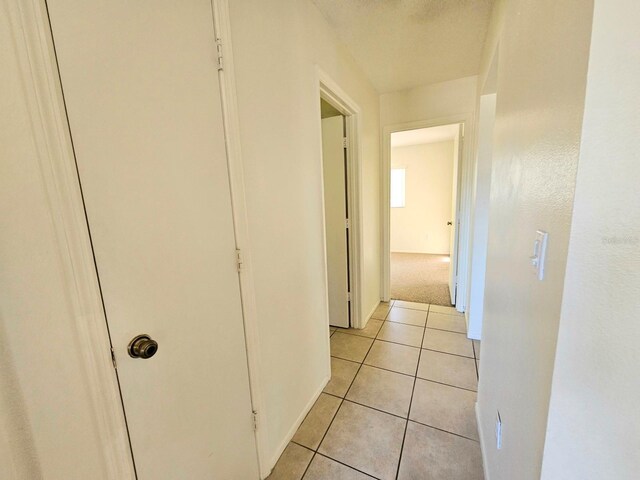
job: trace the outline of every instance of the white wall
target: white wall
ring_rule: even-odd
[[[475,108],[477,77],[471,76],[435,84],[427,85],[396,92],[381,94],[380,99],[380,121],[382,126],[398,124],[430,119],[437,119],[454,115],[473,112]]]
[[[595,4],[584,117],[568,258],[556,354],[542,475],[542,479],[591,480],[608,479],[629,480],[638,478],[640,467],[640,393],[638,343],[640,335],[640,198],[638,191],[640,138],[637,133],[640,90],[640,21],[640,4],[634,0],[596,0]]]
[[[477,137],[477,151],[475,162],[472,201],[472,228],[471,263],[469,279],[469,299],[466,313],[468,320],[468,337],[476,339],[481,339],[484,304],[484,297],[489,224],[489,212],[491,177],[493,138],[493,129],[495,118],[496,94],[489,94],[480,96],[478,132]]]
[[[231,24],[236,74],[249,229],[252,241],[251,256],[261,346],[260,361],[266,408],[262,427],[268,429],[267,461],[275,462],[301,415],[329,375],[325,270],[323,251],[321,142],[319,96],[316,81],[316,64],[329,74],[362,109],[362,184],[364,264],[362,316],[368,316],[380,299],[379,170],[379,125],[378,94],[364,76],[316,8],[309,1],[285,0],[243,0],[230,2]]]
[[[454,152],[453,140],[441,142],[391,148],[391,168],[405,168],[406,181],[405,190],[405,208],[391,208],[391,252],[399,252],[441,254],[448,255],[450,248],[449,236],[451,227],[446,222],[451,221],[453,164]]]
[[[592,13],[590,4],[581,0],[513,0],[495,3],[488,48],[495,48],[499,40],[499,56],[490,203],[489,242],[487,261],[482,353],[479,372],[478,407],[487,478],[491,480],[538,480],[540,476],[552,374],[565,270],[581,129]],[[546,230],[549,234],[545,279],[538,282],[529,261],[536,229]],[[496,450],[494,430],[497,409],[501,414],[503,425],[502,450]],[[488,72],[489,67],[484,65],[481,71]],[[491,51],[485,58],[494,57]]]

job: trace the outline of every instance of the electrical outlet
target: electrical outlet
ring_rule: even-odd
[[[500,450],[502,446],[502,422],[501,418],[500,413],[501,412],[497,411],[496,420],[495,430],[496,442],[496,447],[499,451]]]

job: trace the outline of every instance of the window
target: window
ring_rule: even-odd
[[[391,208],[401,208],[405,207],[405,175],[406,171],[405,168],[391,168],[390,189]]]

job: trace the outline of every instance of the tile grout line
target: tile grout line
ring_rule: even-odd
[[[366,353],[363,357],[361,362],[358,362],[359,366],[347,390],[329,424],[315,450],[313,455],[302,476],[300,480],[303,480],[312,462],[316,455],[323,455],[317,452],[321,446],[333,423],[344,403],[347,395],[353,384],[363,365],[365,360],[377,338],[378,334],[382,327],[381,326],[368,349]],[[353,468],[352,466],[346,464],[344,465]],[[391,308],[390,306],[389,312]],[[387,314],[388,317],[388,311]]]
[[[420,345],[420,349],[418,357],[418,361],[416,367],[412,391],[409,404],[403,437],[401,445],[400,454],[397,467],[396,474],[396,480],[398,480],[404,448],[411,410],[417,379],[417,375],[420,363],[422,348],[421,348],[424,342],[424,338],[426,333],[426,320],[425,325],[423,332],[422,340]],[[428,313],[431,307],[430,305],[425,313],[428,319]]]
[[[375,479],[377,478],[348,464],[321,453],[318,451],[327,435],[340,410],[346,401],[348,402],[405,420],[405,427],[397,466],[396,479],[398,479],[404,447],[409,421],[422,425],[472,441],[476,441],[467,437],[419,422],[409,419],[418,376],[417,374],[423,349],[456,356],[464,358],[471,358],[460,355],[429,349],[424,349],[424,341],[426,334],[428,318],[431,306],[429,306],[425,312],[427,319],[424,326],[408,324],[401,322],[395,322],[387,319],[395,302],[391,301],[386,316],[382,320],[371,316],[369,320],[374,319],[383,322],[374,337],[370,337],[353,333],[341,332],[346,334],[358,336],[364,338],[369,338],[373,340],[360,362],[356,362],[352,360],[339,357],[333,357],[346,361],[360,364],[343,397],[338,396],[327,392],[320,392],[340,399],[339,405],[329,424],[316,448],[312,449],[308,447],[291,440],[291,442],[301,447],[314,452],[302,475],[301,480],[305,477],[316,455],[322,456],[363,474]],[[413,384],[411,396],[406,418],[374,407],[350,400],[346,398],[363,366],[366,366],[406,376],[413,377]],[[410,375],[402,372],[398,372],[373,365],[369,365],[364,363],[376,341],[385,342],[419,349],[418,360],[416,366],[415,375]],[[384,322],[388,322],[421,328],[423,329],[421,342],[419,347],[381,339],[377,339],[384,326]],[[473,358],[476,368],[476,376],[477,374],[477,361],[475,347],[472,341]],[[469,391],[471,390],[459,387],[453,385],[443,384],[451,387]],[[340,332],[338,328],[330,333],[330,339],[335,332]],[[410,309],[417,311],[423,311],[418,309]],[[433,329],[436,330],[449,331],[441,329]],[[308,417],[310,411],[303,421]],[[404,307],[398,306],[398,308],[406,308]],[[460,332],[449,332],[453,333],[461,333]],[[431,381],[427,379],[422,380]]]

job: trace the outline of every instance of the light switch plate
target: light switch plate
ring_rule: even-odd
[[[541,230],[536,230],[536,237],[534,243],[533,255],[530,257],[531,263],[537,276],[538,280],[543,280],[545,271],[545,266],[546,254],[548,239],[548,233]]]

